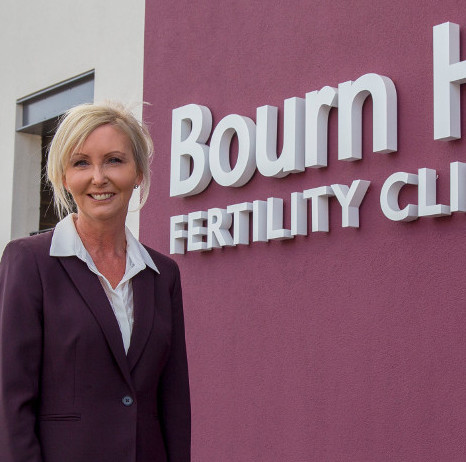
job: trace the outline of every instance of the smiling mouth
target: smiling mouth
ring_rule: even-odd
[[[106,193],[104,194],[90,194],[88,195],[94,199],[94,200],[101,201],[108,199],[115,195],[114,193]]]

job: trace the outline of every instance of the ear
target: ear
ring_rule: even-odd
[[[143,180],[143,173],[141,172],[139,172],[136,178],[136,183],[134,183],[138,185],[139,187]]]
[[[64,187],[66,191],[68,191],[68,187],[67,185],[66,178],[67,177],[63,176],[62,181]]]

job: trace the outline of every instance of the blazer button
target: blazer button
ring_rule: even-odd
[[[132,405],[134,401],[132,397],[130,396],[126,396],[122,398],[122,403],[127,407]]]

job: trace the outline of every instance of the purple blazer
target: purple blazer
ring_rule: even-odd
[[[17,240],[7,245],[0,264],[0,462],[190,462],[190,404],[181,289],[179,271],[175,262],[151,249],[147,250],[160,271],[159,275],[148,267],[132,279],[135,319],[129,352],[125,354],[120,330],[106,295],[96,275],[77,257],[50,257],[49,253],[52,232]]]

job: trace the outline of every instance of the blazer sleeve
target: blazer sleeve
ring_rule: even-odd
[[[169,356],[161,377],[158,390],[158,397],[161,426],[166,446],[168,462],[190,462],[191,434],[191,418],[189,385],[183,312],[182,293],[178,266],[174,262],[175,276],[172,291],[172,336]]]
[[[39,390],[42,348],[42,286],[37,263],[33,254],[23,239],[7,245],[0,263],[0,461],[5,462],[42,462],[40,445],[36,432],[36,418]]]

